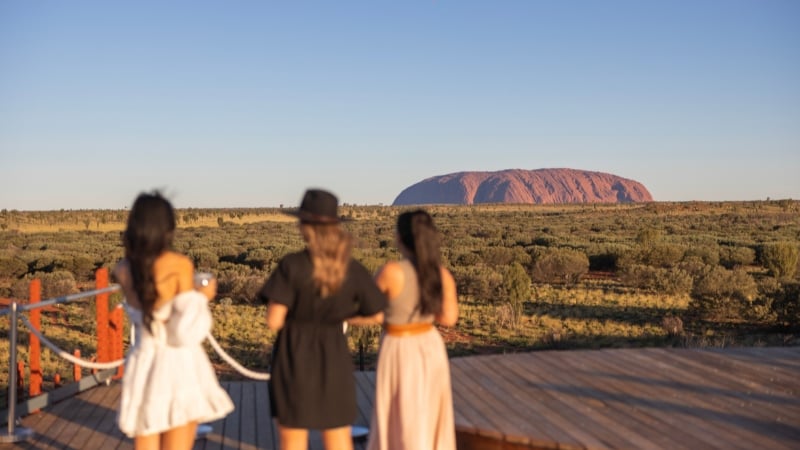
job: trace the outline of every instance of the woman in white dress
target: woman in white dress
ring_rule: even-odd
[[[121,286],[127,302],[129,316],[135,328],[136,343],[127,356],[122,386],[121,402],[117,419],[121,432],[134,439],[135,449],[165,449],[176,450],[192,448],[198,423],[219,419],[233,410],[233,403],[220,385],[202,344],[210,329],[212,320],[207,302],[217,294],[214,279],[206,286],[195,288],[193,283],[194,267],[189,257],[170,250],[175,229],[175,215],[171,204],[157,192],[138,196],[130,212],[123,238],[125,257],[113,270],[113,275]]]

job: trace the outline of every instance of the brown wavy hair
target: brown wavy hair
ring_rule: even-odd
[[[420,303],[418,307],[422,314],[441,314],[443,292],[441,274],[441,261],[439,235],[431,216],[425,210],[415,210],[402,213],[398,218],[397,229],[400,241],[411,254],[411,261],[416,270],[417,274],[420,296]]]
[[[301,232],[307,244],[307,248],[313,264],[313,281],[321,297],[325,298],[338,292],[345,279],[350,259],[352,244],[352,236],[336,224],[325,224],[301,222],[300,226]]]
[[[157,296],[154,269],[154,264],[157,258],[165,251],[171,248],[176,224],[174,211],[172,205],[158,192],[140,194],[136,199],[129,213],[126,229],[123,234],[123,243],[125,250],[125,256],[129,263],[132,280],[132,286],[138,297],[143,315],[144,324],[149,330],[153,317],[153,311]]]

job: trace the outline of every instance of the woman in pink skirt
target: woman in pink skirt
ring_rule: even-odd
[[[376,283],[389,299],[384,318],[384,334],[381,341],[377,371],[375,402],[368,444],[370,450],[420,449],[455,450],[455,433],[449,365],[444,341],[433,323],[453,327],[458,317],[456,288],[453,276],[440,262],[439,236],[430,215],[426,211],[418,210],[400,214],[397,226],[397,242],[403,259],[385,264],[376,275]]]

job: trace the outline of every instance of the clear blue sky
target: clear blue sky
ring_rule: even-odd
[[[160,188],[180,207],[262,207],[297,204],[305,187],[325,187],[337,193],[343,203],[390,204],[403,188],[431,176],[470,170],[533,169],[563,167],[611,173],[642,182],[658,201],[800,198],[800,0],[546,1],[465,0],[280,2],[276,1],[41,1],[5,0],[0,2],[0,209],[38,210],[126,207],[140,191]]]

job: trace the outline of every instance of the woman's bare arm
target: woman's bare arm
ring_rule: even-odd
[[[288,311],[288,307],[285,305],[273,302],[269,302],[267,308],[266,321],[267,319],[267,325],[270,330],[277,331],[281,329],[285,323],[285,321]]]
[[[141,310],[141,306],[133,287],[129,263],[126,258],[116,264],[111,273],[112,279],[120,285],[126,302],[130,305]]]
[[[375,277],[375,282],[380,291],[384,293],[389,301],[395,298],[401,292],[404,280],[404,275],[400,266],[397,262],[393,261],[385,264],[378,272]],[[384,311],[371,316],[356,316],[346,320],[349,325],[366,325],[383,324],[384,320]]]
[[[435,318],[438,323],[444,326],[454,326],[458,319],[459,314],[457,300],[456,284],[454,278],[449,270],[441,266],[442,292],[443,297],[442,302],[442,312]]]

